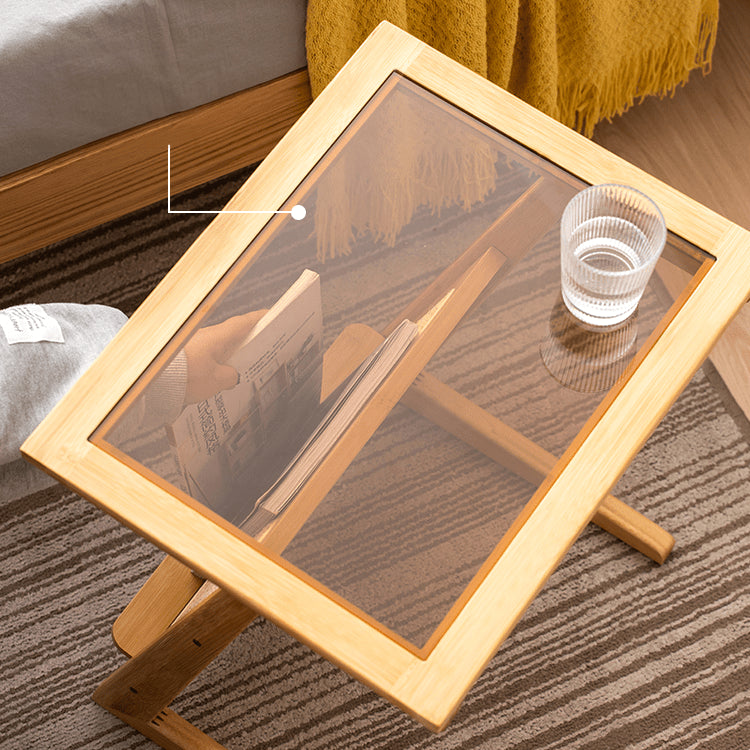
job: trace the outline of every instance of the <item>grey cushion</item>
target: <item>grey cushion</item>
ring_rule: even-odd
[[[7,500],[44,485],[42,473],[23,460],[19,451],[20,445],[94,360],[128,318],[120,311],[107,306],[54,303],[40,305],[46,314],[58,322],[64,341],[60,343],[47,341],[18,343],[10,343],[4,331],[0,331],[0,498]]]

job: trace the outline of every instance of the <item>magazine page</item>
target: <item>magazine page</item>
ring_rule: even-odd
[[[172,425],[170,440],[190,495],[230,521],[245,517],[249,506],[269,488],[307,436],[308,423],[316,418],[319,410],[322,367],[322,310],[319,276],[308,269],[258,323],[227,362],[239,372],[239,382],[235,387],[220,392],[205,401],[187,406]]]

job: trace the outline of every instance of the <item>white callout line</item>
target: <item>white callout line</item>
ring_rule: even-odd
[[[291,210],[173,210],[171,207],[171,145],[168,143],[167,160],[167,209],[169,214],[276,214],[290,214],[293,219],[300,220],[304,218],[306,214],[306,209],[300,204],[295,205]]]

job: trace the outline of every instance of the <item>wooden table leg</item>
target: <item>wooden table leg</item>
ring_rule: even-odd
[[[548,475],[557,461],[556,457],[432,376],[423,372],[402,399],[404,404],[520,476],[532,482],[540,482]],[[674,545],[674,537],[655,523],[613,496],[606,495],[592,521],[659,564],[666,560]]]
[[[520,433],[502,422],[428,373],[422,372],[401,399],[402,403],[528,481],[535,483],[542,481],[554,467],[557,458]],[[674,547],[674,537],[655,523],[615,497],[606,495],[592,521],[597,525],[617,537],[659,564],[664,562]],[[346,328],[337,344],[344,351],[357,349],[362,358],[382,341],[383,335],[366,325],[356,324]]]
[[[207,665],[249,625],[257,614],[247,606],[220,589],[216,589],[211,595],[168,628],[162,635],[120,667],[99,686],[93,696],[95,702],[128,722],[151,723]]]
[[[112,629],[113,638],[119,649],[129,656],[135,655],[163,634],[183,610],[203,583],[203,579],[192,573],[190,569],[171,556],[167,556],[161,563],[116,620]]]

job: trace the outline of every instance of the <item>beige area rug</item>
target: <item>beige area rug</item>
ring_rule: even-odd
[[[670,530],[678,540],[673,556],[661,568],[593,526],[583,534],[465,700],[448,731],[436,736],[271,624],[259,619],[180,696],[173,708],[229,748],[318,749],[485,748],[489,750],[688,750],[747,750],[750,739],[750,429],[708,366],[700,371],[618,485],[616,494]],[[57,486],[0,508],[0,553],[2,557],[0,663],[0,746],[4,748],[129,750],[154,746],[92,703],[90,695],[99,682],[123,660],[109,637],[112,622],[162,557],[156,549],[71,492]],[[66,301],[110,304],[130,314],[203,228],[203,216],[168,216],[161,204],[4,266],[0,284],[0,307],[26,302]],[[237,174],[194,191],[189,197],[200,208],[221,207],[242,181]]]

